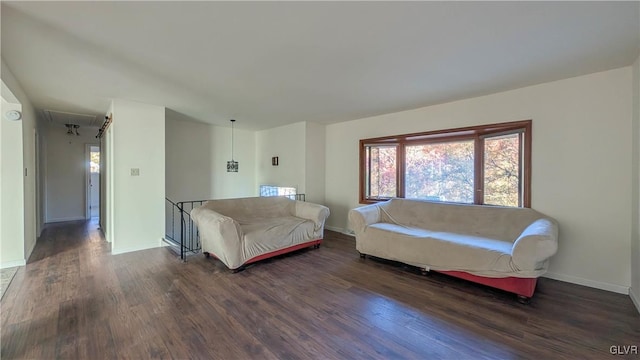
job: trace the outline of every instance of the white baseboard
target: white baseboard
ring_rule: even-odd
[[[87,219],[83,216],[78,216],[76,217],[61,218],[53,219],[47,219],[46,223],[52,223],[63,222],[72,221],[85,220]]]
[[[25,258],[28,259],[32,253],[36,245],[39,238],[39,237],[34,241],[32,245],[25,255]]]
[[[639,313],[640,313],[640,295],[636,295],[633,288],[630,288],[629,295],[631,299]],[[640,289],[637,290],[640,292]]]
[[[630,295],[630,287],[586,279],[563,274],[551,273],[545,273],[543,277],[585,286],[608,291],[622,294],[626,295]]]
[[[325,224],[325,229],[332,231],[337,232],[348,235],[353,236],[354,234],[352,231],[344,229],[344,228],[335,227],[331,226],[326,226]]]
[[[26,265],[26,260],[22,259],[24,260],[19,260],[6,262],[0,263],[0,269],[10,268],[19,266],[23,266]]]
[[[161,238],[160,241],[159,247],[164,247],[171,246],[173,245],[169,242],[171,241],[164,238]]]
[[[114,250],[112,244],[112,250],[111,254],[113,255],[117,255],[121,254],[126,253],[137,251],[150,249],[159,247],[157,243],[155,244],[151,244],[128,248]]]

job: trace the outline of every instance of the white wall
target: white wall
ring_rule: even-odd
[[[100,144],[100,187],[100,213],[99,217],[100,221],[100,227],[104,234],[106,239],[107,214],[106,210],[107,188],[107,174],[106,157],[107,159],[106,140],[105,134],[104,132],[99,140]],[[110,108],[108,113],[107,111],[107,116],[111,112]],[[106,120],[103,117],[102,121]]]
[[[22,120],[9,124],[4,118],[0,119],[3,124],[2,134],[3,140],[2,148],[3,156],[2,166],[5,167],[5,158],[9,167],[6,174],[3,170],[2,181],[2,202],[10,205],[10,213],[5,211],[6,209],[3,204],[3,224],[0,228],[3,234],[0,249],[8,251],[3,251],[0,260],[0,267],[14,266],[26,262],[34,248],[37,238],[36,232],[38,220],[36,216],[37,203],[36,194],[35,138],[37,134],[38,120],[35,110],[23,89],[2,59],[0,72],[2,77],[2,81],[12,96],[21,106]],[[22,161],[17,160],[22,156]],[[21,200],[16,197],[22,196]]]
[[[5,102],[3,96],[2,103],[2,116],[0,120],[0,191],[1,195],[0,202],[0,268],[22,265],[25,265],[24,240],[24,209],[23,178],[22,174],[23,168],[22,145],[22,121],[8,121],[3,114],[9,110],[22,110],[19,104]]]
[[[259,185],[263,184],[298,187],[298,191],[307,195],[307,201],[324,202],[324,171],[325,125],[303,122],[257,132],[235,129],[235,139],[234,156],[239,163],[239,173],[226,173],[226,163],[231,157],[230,127],[221,127],[190,120],[183,115],[171,110],[167,110],[166,119],[166,193],[168,198],[175,202],[188,200],[258,196]],[[279,166],[272,166],[271,159],[274,155],[279,157]]]
[[[99,144],[96,138],[97,128],[78,128],[79,136],[65,134],[67,130],[64,126],[51,124],[47,129],[46,146],[45,194],[46,198],[46,222],[56,222],[86,219],[86,173],[87,169],[86,156],[86,144]]]
[[[189,120],[181,114],[171,110],[167,110],[166,117],[166,196],[174,202],[193,200],[230,198],[256,196],[258,192],[255,186],[255,137],[253,131],[235,129],[234,159],[239,162],[239,173],[226,172],[226,162],[231,159],[231,127],[221,127]]]
[[[631,217],[631,120],[631,67],[618,69],[466,100],[336,124],[328,125],[326,129],[326,202],[333,213],[328,222],[328,227],[342,229],[347,228],[347,211],[358,206],[358,140],[364,138],[528,119],[533,119],[532,190],[532,207],[557,219],[560,225],[559,251],[551,261],[549,277],[623,293],[629,290],[631,269],[629,260]]]
[[[631,248],[631,290],[630,294],[639,312],[640,310],[640,56],[633,65],[633,76],[632,80],[633,96],[633,128],[632,173],[633,177],[632,200],[632,233],[631,237],[632,241]]]
[[[299,122],[293,124],[256,132],[256,189],[261,185],[292,186],[296,187],[298,192],[306,194],[306,201],[324,204],[325,196],[325,125],[309,122]],[[271,159],[276,155],[279,159],[279,166],[273,166]]]
[[[325,204],[325,166],[326,138],[325,133],[326,125],[310,122],[306,122],[306,129],[305,164],[306,168],[305,173],[305,185],[306,201],[321,204]]]
[[[291,187],[297,188],[297,193],[306,193],[306,184],[305,180],[306,172],[306,159],[305,155],[306,133],[306,122],[299,122],[292,124],[256,132],[256,181],[255,186],[257,189],[261,185],[269,185]],[[272,166],[272,159],[275,155],[279,158],[279,166]]]
[[[38,239],[41,234],[46,220],[46,160],[47,156],[46,152],[47,142],[47,132],[46,120],[40,116],[38,124],[38,132],[36,148],[36,172],[37,170],[36,179],[36,202],[37,210],[36,208],[37,222],[36,232]]]
[[[116,254],[156,247],[160,246],[164,234],[165,178],[165,107],[150,105],[119,99],[113,101],[113,122],[110,128],[112,132],[112,168],[109,169],[113,184],[112,190],[111,209],[113,233],[111,238],[112,242],[112,253]],[[131,176],[131,168],[139,168],[139,176]]]
[[[0,96],[0,267],[2,263],[1,256],[3,252],[3,248],[9,244],[4,244],[3,240],[4,236],[3,231],[3,223],[4,217],[2,216],[4,204],[2,195],[4,191],[2,185],[5,172],[3,169],[3,157],[4,151],[2,148],[3,140],[2,136],[3,132],[2,114],[6,112],[10,107],[3,97]],[[5,86],[3,82],[0,80],[3,90]]]
[[[38,221],[36,218],[38,204],[36,197],[37,192],[36,185],[36,176],[38,176],[36,168],[36,145],[35,137],[38,136],[37,126],[38,120],[35,109],[21,90],[24,100],[21,100],[23,111],[23,117],[22,121],[23,127],[23,165],[25,173],[24,180],[24,242],[25,260],[27,260],[35,247],[38,235],[37,233]]]

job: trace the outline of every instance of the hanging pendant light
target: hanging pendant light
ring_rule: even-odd
[[[231,142],[231,161],[227,161],[227,172],[238,172],[239,166],[238,162],[234,160],[233,152],[234,148],[234,126],[235,120],[232,119],[231,122],[232,127]]]
[[[66,135],[74,135],[78,136],[80,135],[78,131],[78,129],[80,126],[76,124],[71,124],[67,123],[69,124],[65,124],[65,126],[67,129]]]

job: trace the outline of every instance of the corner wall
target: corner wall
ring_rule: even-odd
[[[226,173],[226,163],[231,157],[231,128],[216,126],[193,121],[183,115],[167,108],[166,115],[166,175],[166,197],[175,202],[193,200],[231,198],[256,196],[258,192],[255,186],[255,137],[253,131],[235,129],[234,159],[239,162],[239,173]]]
[[[559,251],[551,260],[548,277],[626,294],[631,284],[631,266],[628,252],[631,246],[631,156],[632,149],[631,124],[631,67],[612,70],[461,101],[330,125],[326,129],[326,201],[332,212],[327,228],[347,229],[347,212],[358,205],[358,140],[364,138],[527,119],[533,119],[532,190],[532,207],[557,219],[560,225]]]
[[[113,129],[111,124],[104,131],[101,139],[101,192],[105,193],[101,197],[101,205],[100,224],[106,240],[110,243],[113,249],[114,219],[114,190],[113,188],[115,167],[113,161],[114,156],[113,151]],[[114,102],[112,101],[105,116],[113,116]]]
[[[24,188],[22,172],[23,168],[23,162],[22,151],[23,145],[21,121],[10,121],[4,118],[4,115],[0,114],[0,223],[0,268],[4,268],[16,266],[25,265],[26,261],[24,249]],[[11,110],[21,110],[20,104],[6,102],[3,96],[2,101],[2,113]]]
[[[632,174],[633,178],[632,191],[632,221],[631,246],[631,284],[630,295],[640,313],[640,57],[638,57],[632,67],[633,71],[632,81],[633,97],[632,134],[633,138],[632,161]]]
[[[110,222],[112,229],[112,254],[116,254],[158,247],[164,235],[165,177],[165,108],[161,106],[149,105],[126,100],[114,100],[113,105],[113,121],[110,128],[112,145],[110,153],[112,165],[109,176],[113,182],[111,199]],[[139,176],[132,173],[133,169],[139,169]]]
[[[300,122],[292,124],[256,132],[256,190],[261,185],[270,185],[296,187],[298,193],[305,193],[306,201],[321,204],[325,203],[325,150],[326,144],[325,125],[309,122]],[[273,166],[271,158],[275,156],[279,157],[279,166]]]
[[[305,170],[306,165],[305,160],[306,129],[304,121],[296,123],[256,132],[256,179],[255,186],[258,190],[260,185],[269,185],[287,187],[296,187],[298,193],[306,193]],[[279,166],[272,166],[272,159],[275,155],[279,158]]]
[[[10,198],[14,199],[6,212],[3,204],[3,218],[1,227],[0,248],[2,252],[0,260],[0,267],[23,265],[29,257],[35,246],[37,238],[38,219],[36,218],[38,203],[41,199],[36,199],[36,178],[37,174],[36,165],[36,152],[35,139],[38,134],[38,119],[37,114],[28,97],[2,58],[0,72],[2,80],[21,106],[22,119],[11,124],[1,115],[3,144],[2,153],[12,159],[3,158],[2,164],[4,168],[6,160],[13,162],[11,173],[2,171],[2,202]],[[11,145],[9,149],[4,148],[7,144]],[[5,253],[6,248],[11,248]]]

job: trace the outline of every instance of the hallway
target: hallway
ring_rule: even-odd
[[[171,281],[167,273],[173,264],[179,267],[180,263],[168,250],[161,248],[117,256],[110,256],[109,244],[104,240],[94,217],[94,220],[48,224],[26,266],[18,271],[2,302],[2,359],[17,358],[45,359],[60,358],[82,359],[115,358],[123,355],[115,350],[126,350],[127,357],[148,358],[155,341],[154,330],[161,326],[162,321],[153,319],[149,312],[158,310],[139,305],[161,300],[141,296],[150,276],[166,276],[167,281]],[[159,297],[171,298],[169,293],[158,292]]]

